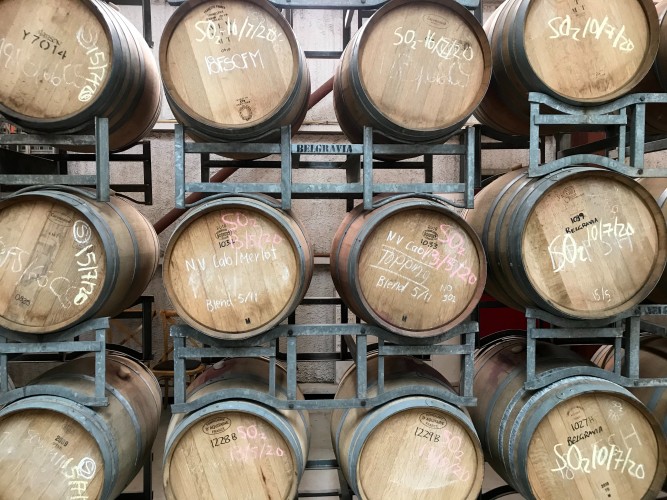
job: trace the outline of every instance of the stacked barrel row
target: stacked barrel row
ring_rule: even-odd
[[[134,206],[113,194],[109,202],[97,202],[94,191],[54,186],[35,186],[0,202],[0,327],[22,334],[26,343],[34,342],[32,335],[42,335],[45,341],[93,317],[113,316],[130,307],[144,291],[156,271],[160,255],[158,239],[152,225]],[[8,1],[1,4],[0,53],[0,112],[12,122],[29,131],[52,134],[94,134],[94,117],[109,118],[109,149],[122,151],[150,133],[159,115],[162,88],[156,62],[142,36],[116,9],[103,1]],[[108,353],[105,360],[105,394],[109,405],[97,408],[79,404],[79,398],[96,396],[96,357],[88,354],[52,369],[20,389],[23,396],[0,409],[0,488],[4,499],[116,498],[136,475],[151,454],[162,410],[160,386],[148,367],[118,353]]]
[[[529,179],[523,171],[511,174],[481,193],[467,222],[436,199],[417,196],[376,200],[375,210],[354,209],[339,227],[331,252],[332,279],[346,303],[362,319],[403,337],[436,337],[463,321],[477,304],[487,279],[486,249],[491,290],[513,307],[538,307],[571,317],[609,317],[642,301],[659,280],[665,261],[665,223],[654,199],[628,179],[594,168],[566,170],[542,179]],[[523,392],[519,370],[495,384],[520,363],[521,344],[490,358],[479,355],[476,391],[483,402],[470,420],[465,411],[431,398],[404,398],[378,408],[336,411],[331,422],[334,446],[348,481],[363,498],[476,497],[481,486],[481,444],[511,484],[527,496],[546,497],[568,490],[575,475],[589,474],[575,485],[581,496],[617,495],[621,498],[650,495],[664,479],[664,439],[643,407],[618,387],[595,380],[568,380],[535,395]],[[555,34],[530,46],[515,66],[504,60],[493,71],[503,97],[514,86],[524,93],[509,100],[508,111],[525,109],[525,93],[538,75],[539,89],[583,105],[611,100],[631,90],[651,66],[657,49],[653,11],[649,2],[591,2],[559,16],[551,2],[507,1],[494,17],[492,44],[469,12],[454,2],[394,0],[375,14],[344,52],[333,91],[339,124],[352,141],[359,142],[363,125],[374,126],[377,141],[421,143],[441,142],[475,111],[492,79],[490,53],[496,62],[527,32],[532,43],[546,24]],[[275,141],[277,127],[291,123],[295,132],[306,113],[310,82],[303,54],[283,17],[260,0],[213,2],[192,0],[177,10],[165,28],[160,50],[162,76],[171,109],[196,141]],[[308,237],[296,218],[262,196],[229,196],[208,201],[186,217],[176,230],[165,251],[163,282],[177,311],[193,327],[215,338],[242,339],[258,336],[285,319],[304,297],[312,275],[313,257]],[[55,331],[93,315],[111,314],[151,277],[137,271],[140,242],[120,246],[135,249],[107,266],[132,283],[126,287],[97,285],[97,247],[106,250],[125,236],[96,236],[93,225],[69,213],[69,195],[48,194],[46,203],[23,194],[12,199],[6,212],[5,273],[14,273],[21,288],[7,292],[9,328],[28,331]],[[308,447],[308,416],[238,400],[214,402],[173,418],[166,440],[164,487],[171,499],[226,495],[231,498],[294,497]],[[62,97],[53,90],[39,95],[51,106],[90,101],[85,121],[110,109],[125,118],[155,95],[155,82],[123,73],[112,78],[110,69],[135,67],[144,50],[131,54],[129,63],[107,66],[103,36],[80,29],[76,39],[91,74],[84,85],[77,72],[53,76],[74,94]],[[38,112],[32,121],[39,78],[29,87],[30,65],[16,53],[5,86],[6,114],[28,129],[58,132],[84,128],[66,121],[81,111],[67,108],[65,124],[52,125],[61,109]],[[251,390],[267,386],[267,362],[235,359],[209,369],[189,388],[189,403],[226,389]],[[398,387],[415,379],[428,386],[447,387],[441,375],[415,360],[389,360],[387,386]],[[35,34],[40,56],[67,58],[56,33],[68,23],[54,15],[53,23]],[[607,440],[589,453],[580,432],[563,438],[562,427],[578,431],[587,425]],[[44,224],[42,232],[28,230],[19,206],[23,200]],[[83,457],[71,473],[85,483],[97,458]],[[24,438],[33,428],[24,412],[20,419],[6,418]],[[23,2],[6,2],[12,19],[28,18]],[[354,394],[354,371],[342,380],[339,398]],[[25,40],[32,33],[14,26],[3,43]],[[66,250],[62,266],[40,261],[39,257]],[[569,363],[567,356],[549,352],[546,359],[560,366]],[[482,106],[481,119],[506,115]],[[119,492],[106,479],[101,498]],[[126,96],[132,86],[136,96],[119,104],[113,98]],[[630,456],[634,440],[643,444],[642,453]],[[79,313],[80,304],[100,305],[94,311]],[[85,2],[114,19],[112,9]],[[591,476],[584,459],[603,470]],[[623,21],[610,35],[609,18]],[[35,66],[51,64],[51,59],[30,59]],[[113,290],[117,295],[99,298],[93,293]],[[104,78],[127,86],[103,87]],[[584,58],[577,58],[583,44],[591,48]],[[559,52],[547,43],[569,43]],[[111,147],[119,150],[128,144],[120,140]],[[119,379],[128,379],[126,369],[119,369]],[[598,42],[609,38],[613,51]],[[82,27],[105,16],[93,15]],[[36,448],[44,441],[29,435]]]
[[[374,210],[353,209],[337,230],[331,252],[331,276],[343,300],[361,319],[404,337],[435,337],[464,320],[479,299],[486,280],[486,261],[482,243],[490,253],[487,233],[504,242],[490,262],[491,287],[515,308],[541,307],[557,314],[580,318],[609,317],[643,301],[661,276],[665,258],[665,227],[660,211],[645,191],[626,178],[596,169],[574,169],[531,184],[525,172],[513,174],[485,193],[490,199],[483,209],[466,215],[474,228],[436,200],[417,197],[376,199]],[[490,49],[484,36],[456,4],[395,1],[372,17],[345,51],[334,82],[335,107],[340,126],[351,141],[361,142],[363,125],[373,126],[376,142],[439,142],[466,120],[482,98],[490,77]],[[503,351],[497,363],[479,363],[476,392],[487,401],[510,398],[517,422],[506,426],[496,453],[525,429],[527,438],[503,463],[519,465],[503,476],[522,493],[548,499],[556,492],[599,496],[600,483],[605,496],[651,496],[664,478],[664,438],[647,411],[621,387],[599,380],[567,380],[547,390],[539,402],[523,391],[519,376],[503,397],[491,392],[499,377],[484,378],[483,366],[503,366]],[[447,494],[462,498],[476,495],[471,469],[477,471],[479,455],[456,447],[463,442],[478,442],[473,430],[460,437],[468,418],[449,410],[449,418],[399,401],[373,410],[334,411],[332,423],[333,444],[347,480],[362,498],[428,498],[425,488],[440,497],[439,481],[455,484]],[[271,326],[249,314],[227,314],[236,324],[217,324],[213,310],[244,306],[231,291],[216,300],[196,298],[215,278],[238,283],[229,273],[230,267],[249,263],[245,243],[267,233],[255,203],[241,197],[217,201],[221,213],[209,216],[208,231],[217,230],[218,247],[198,254],[202,231],[191,231],[187,222],[177,230],[178,240],[169,246],[177,260],[165,273],[165,286],[173,288],[184,318],[199,308],[193,323],[215,337],[238,338],[254,335]],[[598,93],[586,89],[569,99],[580,104],[597,104],[629,92],[648,70],[655,54],[655,39],[623,39],[623,58],[590,39],[590,48],[603,48],[581,60],[543,46],[532,50],[550,52],[549,78],[572,79],[562,85],[586,85],[586,72],[600,62],[612,75],[606,79],[608,87]],[[602,454],[631,456],[632,437],[646,444],[631,473],[614,465],[599,474],[588,475],[571,455],[592,452],[578,441],[580,426],[598,424],[593,430],[606,439]],[[204,37],[195,45],[174,25],[162,42],[162,61],[174,61],[167,71],[180,72],[178,50],[193,45],[201,60]],[[631,30],[655,26],[645,2],[611,6]],[[492,419],[508,420],[499,406],[491,405],[473,418],[480,436],[491,436]],[[230,35],[234,19],[217,10],[207,19],[218,23],[212,40]],[[185,85],[177,81],[167,89],[179,112],[187,114]],[[200,120],[195,112],[185,121],[195,139],[210,131],[210,120]],[[533,9],[530,20],[534,29],[558,16],[544,7]],[[242,99],[233,107],[226,103],[217,108],[248,117],[251,100]],[[344,377],[337,397],[354,396],[354,370]],[[497,269],[514,269],[522,276],[509,288]],[[255,212],[238,215],[226,211],[238,203],[254,205]],[[585,14],[594,20],[607,8],[600,2]],[[551,440],[538,451],[530,443],[551,432]],[[234,65],[226,55],[211,62],[215,69]],[[291,290],[301,291],[305,274],[291,279]],[[573,72],[555,65],[581,62],[582,72]],[[275,258],[276,247],[257,252],[255,258]],[[585,363],[562,354],[555,365]],[[518,344],[512,366],[521,366],[523,348]],[[525,11],[527,2],[512,2],[503,8]],[[198,83],[195,57],[186,75]],[[443,439],[455,448],[438,450],[433,443]],[[621,428],[616,417],[625,411],[629,428]],[[396,366],[396,384],[410,379]],[[299,263],[302,252],[297,239],[291,245]],[[414,444],[413,427],[415,436],[429,439],[429,446]],[[531,479],[533,475],[551,478],[543,485]],[[493,457],[490,441],[499,439],[489,437],[483,447]],[[218,266],[218,278],[210,276],[210,265]],[[263,277],[274,272],[262,262]],[[411,360],[413,371],[429,377]],[[565,33],[559,42],[575,44]],[[596,211],[609,211],[612,223]],[[265,304],[250,312],[273,310]],[[274,282],[273,277],[256,280],[260,283]],[[441,35],[446,25],[455,33]],[[568,214],[568,224],[555,220]],[[535,290],[525,290],[532,277]],[[430,476],[434,464],[440,475]],[[507,206],[521,199],[519,208]],[[635,256],[641,267],[633,271]],[[529,412],[527,428],[521,420]],[[561,410],[570,414],[559,421]],[[452,428],[460,438],[452,441]],[[582,474],[586,480],[571,481]],[[254,62],[248,69],[260,70]]]

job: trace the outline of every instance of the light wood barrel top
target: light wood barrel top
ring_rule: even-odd
[[[38,331],[43,327],[49,332],[76,322],[77,318],[83,318],[101,296],[106,274],[106,253],[102,238],[96,228],[77,209],[49,198],[40,198],[13,203],[0,210],[0,281],[4,284],[0,289],[0,326],[19,331]]]
[[[104,477],[104,464],[99,447],[95,440],[80,424],[60,413],[48,410],[28,410],[12,414],[0,420],[0,490],[5,498],[25,498],[45,500],[59,500],[69,498],[82,498],[99,499],[102,492]]]
[[[164,475],[164,482],[169,485],[167,498],[180,499],[196,498],[203,500],[244,499],[290,499],[295,492],[298,472],[295,468],[291,450],[280,432],[260,417],[242,412],[221,411],[196,421],[186,430],[172,448]]]
[[[367,237],[359,253],[358,270],[358,280],[363,300],[371,311],[394,329],[406,333],[433,330],[458,317],[478,299],[486,277],[486,265],[480,244],[473,241],[474,233],[469,234],[460,221],[434,210],[414,208],[392,214],[380,222]],[[348,269],[341,269],[342,274]]]
[[[0,4],[0,16],[3,20],[0,27],[0,103],[19,114],[36,118],[60,118],[75,114],[88,107],[94,102],[106,85],[113,63],[113,55],[108,35],[103,26],[85,2],[72,0],[44,0],[40,1],[6,0]]]
[[[166,91],[179,107],[202,122],[240,128],[263,122],[284,104],[295,85],[299,70],[298,53],[295,40],[285,21],[278,23],[279,11],[270,11],[268,4],[255,0],[230,0],[223,2],[197,0],[188,3],[187,10],[177,11],[168,22],[161,41],[160,64]]]
[[[454,2],[434,1],[411,1],[387,5],[388,9],[379,11],[362,33],[358,49],[358,72],[361,83],[372,105],[398,126],[416,130],[445,129],[470,115],[483,96],[490,79],[489,47],[482,30],[473,28],[474,19],[464,17]]]
[[[256,333],[275,324],[288,314],[287,310],[298,300],[299,290],[306,287],[310,277],[305,275],[296,245],[287,230],[266,214],[248,207],[220,205],[190,220],[178,229],[168,244],[164,260],[164,283],[175,308],[186,322],[206,333],[219,337],[230,336],[238,338]]]
[[[610,394],[599,393],[580,395],[563,402],[547,414],[538,426],[529,446],[527,461],[527,473],[536,497],[541,499],[558,498],[624,499],[644,498],[655,479],[660,465],[663,478],[665,465],[661,463],[660,450],[655,431],[644,414],[626,400]]]
[[[664,221],[657,219],[660,214],[649,208],[648,201],[639,193],[640,185],[623,185],[616,178],[600,175],[590,175],[559,182],[537,202],[527,220],[521,239],[525,269],[530,282],[540,294],[561,310],[584,316],[605,311],[611,313],[631,303],[636,294],[644,290],[646,282],[655,282],[665,264],[665,239]]]
[[[544,84],[558,94],[572,100],[584,102],[600,102],[614,98],[619,91],[626,93],[641,79],[651,65],[657,49],[657,16],[651,4],[637,0],[569,0],[563,1],[539,0],[529,2],[522,1],[522,8],[526,9],[524,40],[526,53],[530,66]]]
[[[379,500],[390,498],[400,498],[420,500],[441,499],[446,496],[449,500],[475,498],[479,492],[475,484],[479,464],[478,447],[469,434],[469,430],[450,414],[437,409],[414,408],[397,413],[389,417],[373,430],[363,447],[357,467],[358,482],[362,499]]]

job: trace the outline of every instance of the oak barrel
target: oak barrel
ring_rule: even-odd
[[[310,78],[304,53],[299,46],[290,25],[277,9],[264,0],[229,0],[222,4],[214,0],[190,0],[177,8],[165,25],[160,44],[160,68],[167,98],[176,119],[187,127],[187,131],[193,139],[203,141],[230,141],[235,142],[280,141],[280,126],[292,125],[292,133],[296,132],[306,114],[310,92]]]
[[[26,397],[4,407],[0,412],[0,485],[3,498],[22,499],[58,500],[69,498],[111,499],[117,497],[140,470],[152,447],[158,428],[161,411],[161,396],[159,384],[150,371],[144,365],[125,356],[109,353],[106,358],[106,395],[110,404],[105,407],[86,407],[63,396],[37,395]],[[31,382],[30,386],[47,385],[65,388],[89,396],[95,393],[95,358],[91,354],[57,366]]]
[[[529,135],[529,114],[528,92],[541,92],[568,104],[579,106],[597,105],[616,99],[631,91],[649,71],[658,52],[659,28],[656,10],[651,0],[594,0],[583,2],[555,2],[551,0],[505,0],[484,25],[490,41],[493,60],[493,76],[487,96],[483,99],[475,113],[480,122],[506,134]]]
[[[667,338],[654,335],[642,334],[640,341],[639,362],[639,377],[644,378],[667,378]],[[667,387],[630,387],[630,391],[651,410],[660,423],[665,434],[667,437]],[[596,365],[607,370],[614,371],[614,347],[609,345],[600,347],[591,360]]]
[[[335,74],[334,83],[334,106],[341,129],[352,142],[363,143],[363,126],[370,126],[382,135],[375,136],[375,141],[418,143],[443,142],[448,135],[462,126],[470,116],[486,92],[491,76],[490,46],[481,25],[467,9],[453,0],[392,0],[376,12],[346,47]]]
[[[94,0],[5,0],[0,5],[0,64],[3,69],[0,73],[0,113],[24,129],[42,133],[94,133],[94,117],[105,117],[109,119],[111,150],[127,149],[151,131],[159,116],[161,99],[161,81],[156,61],[143,37],[126,18],[105,2]]]
[[[307,412],[295,410],[278,410],[266,405],[241,399],[214,400],[197,410],[187,413],[175,414],[172,418],[167,433],[164,457],[163,482],[166,498],[170,500],[257,499],[287,500],[296,498],[298,483],[304,471],[309,444],[309,418]],[[187,402],[193,402],[231,390],[267,392],[269,384],[269,362],[259,358],[236,358],[223,361],[203,372],[188,388]],[[286,397],[286,371],[278,365],[276,372],[276,396],[282,398]],[[297,388],[297,398],[302,399],[302,394]]]
[[[665,219],[667,219],[667,178],[640,178],[636,181],[647,189],[650,194],[654,197],[661,208]],[[648,297],[649,300],[655,303],[667,304],[667,272],[665,272],[660,280]],[[667,12],[667,5],[665,9]]]
[[[475,358],[474,392],[478,399],[478,405],[468,409],[481,441],[487,461],[502,478],[526,498],[545,499],[561,498],[646,499],[657,497],[667,473],[667,447],[661,427],[648,409],[626,389],[605,379],[586,375],[569,376],[535,391],[524,390],[526,366],[526,339],[508,337],[479,351]],[[536,359],[536,374],[560,368],[574,368],[592,364],[568,349],[538,341]]]
[[[283,320],[297,307],[307,290],[313,271],[313,254],[303,228],[293,215],[280,209],[280,205],[267,197],[246,195],[238,196],[214,197],[192,211],[178,225],[167,244],[163,261],[163,282],[174,308],[185,322],[204,333],[217,338],[238,339],[250,337],[266,331]]]
[[[462,322],[476,306],[483,292],[486,279],[486,260],[480,239],[463,219],[436,199],[399,196],[376,201],[374,210],[364,210],[361,204],[348,213],[335,234],[330,254],[332,280],[341,297],[355,314],[368,323],[375,324],[399,335],[410,337],[428,337],[440,334]]]
[[[528,307],[539,308],[559,316],[586,319],[608,318],[625,311],[644,300],[661,277],[667,256],[667,233],[664,216],[656,202],[646,189],[632,179],[611,171],[590,167],[571,167],[537,178],[530,178],[526,169],[519,169],[500,176],[476,195],[474,209],[467,212],[465,217],[481,238],[489,263],[487,291],[499,301],[520,310]]]
[[[6,285],[0,288],[0,326],[19,332],[34,333],[48,333],[67,328],[92,317],[113,316],[130,307],[146,288],[156,270],[159,258],[159,243],[152,225],[137,209],[117,196],[112,195],[109,202],[99,202],[94,199],[94,192],[90,190],[39,188],[13,195],[0,202],[0,280]]]
[[[333,447],[343,474],[357,495],[364,500],[395,498],[416,500],[439,499],[476,499],[480,493],[483,477],[484,459],[479,440],[466,410],[431,396],[407,395],[390,401],[372,409],[362,408],[337,409],[332,412],[331,429]],[[388,391],[406,389],[411,386],[453,391],[446,379],[436,370],[418,359],[403,356],[384,358],[385,368],[384,390]],[[339,399],[354,399],[356,395],[356,367],[352,366],[343,377],[335,397]],[[377,396],[378,359],[376,355],[368,360],[368,397]]]

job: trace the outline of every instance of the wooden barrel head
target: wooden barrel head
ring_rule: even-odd
[[[164,283],[171,300],[180,316],[191,325],[212,336],[232,338],[242,338],[265,330],[278,323],[297,305],[310,280],[307,242],[300,240],[289,228],[288,215],[281,221],[282,212],[268,212],[249,206],[234,204],[226,205],[214,205],[184,222],[173,235],[165,252]]]
[[[657,11],[650,0],[562,0],[505,0],[497,9],[484,27],[489,37],[493,56],[493,78],[488,91],[475,116],[485,125],[504,134],[528,136],[530,120],[529,92],[538,92],[550,95],[560,101],[576,106],[596,105],[614,100],[632,91],[649,72],[655,59],[659,44],[659,29]],[[542,125],[539,130],[542,136],[564,131],[565,125],[554,126]]]
[[[623,398],[601,392],[594,394],[583,394],[566,400],[551,410],[539,424],[532,438],[526,459],[528,477],[537,498],[611,498],[615,499],[644,498],[662,484],[665,474],[664,443],[658,443],[655,429],[637,405]]]
[[[422,500],[447,498],[452,499],[476,498],[480,488],[475,484],[479,478],[478,469],[483,461],[478,438],[470,435],[470,429],[459,422],[455,416],[438,409],[415,408],[396,413],[385,420],[372,431],[363,446],[357,466],[358,483],[361,497],[370,500],[389,498],[406,498]]]
[[[472,28],[470,22],[444,2],[422,1],[410,1],[383,13],[363,31],[358,50],[358,70],[360,81],[371,103],[399,127],[424,131],[447,128],[469,116],[481,98],[488,84],[488,47],[483,47],[478,31]]]
[[[368,237],[360,252],[359,267],[359,284],[365,300],[377,315],[396,327],[411,330],[430,330],[438,327],[444,318],[456,317],[465,310],[477,292],[481,264],[477,249],[470,235],[465,232],[457,221],[442,214],[428,210],[412,210],[398,213],[382,221]]]
[[[401,335],[420,337],[439,334],[463,320],[480,298],[486,278],[486,261],[479,239],[468,225],[454,213],[438,205],[406,200],[395,202],[357,217],[346,232],[340,250],[332,249],[338,279],[334,280],[343,298],[352,304],[353,310],[367,321],[372,322]]]
[[[254,0],[230,0],[222,4],[213,0],[190,2],[176,11],[167,24],[161,41],[160,56],[161,70],[166,91],[177,118],[196,128],[202,123],[208,134],[245,140],[244,131],[272,121],[275,115],[293,107],[288,113],[298,111],[308,99],[309,91],[302,86],[309,77],[301,73],[304,67],[295,38],[284,18],[267,3]],[[298,101],[292,102],[295,91],[301,95]],[[274,122],[274,128],[287,123]]]
[[[667,378],[667,338],[655,335],[642,334],[640,340],[639,363],[639,376],[646,379]],[[653,414],[659,422],[667,439],[667,387],[655,386],[657,387],[634,387],[628,388]],[[610,371],[614,371],[615,348],[610,345],[600,347],[590,360],[601,368]],[[625,362],[622,356],[622,365]]]
[[[207,499],[221,498],[290,499],[296,497],[298,472],[290,447],[280,432],[266,421],[258,416],[236,411],[219,411],[193,421],[169,449],[170,456],[166,458],[163,478],[167,498],[180,499],[190,498]]]
[[[621,0],[606,0],[554,2],[549,0],[531,1],[526,8],[524,39],[526,54],[529,63],[541,81],[556,94],[574,101],[587,102],[600,102],[614,98],[631,90],[648,70],[656,54],[657,20],[654,7],[648,2]]]
[[[84,498],[97,499],[101,497],[104,480],[104,463],[97,442],[79,423],[61,413],[41,409],[22,411],[5,416],[0,421],[0,488],[6,498],[25,498],[45,500],[54,500],[68,498]]]
[[[22,115],[43,119],[60,118],[79,113],[91,105],[105,86],[111,71],[113,56],[107,30],[85,2],[69,0],[48,0],[41,2],[28,2],[21,0],[7,0],[0,7],[0,16],[4,20],[0,29],[0,64],[4,70],[0,73],[0,103]]]
[[[454,1],[446,0],[422,0],[416,1],[396,0],[389,3],[376,12],[345,49],[334,79],[334,104],[337,117],[343,131],[352,141],[358,142],[362,140],[364,126],[372,126],[378,134],[376,140],[382,142],[439,142],[463,124],[483,98],[491,77],[490,46],[481,26],[468,10]]]
[[[650,204],[642,188],[632,181],[624,182],[618,177],[599,174],[577,175],[554,184],[534,205],[522,232],[515,232],[521,238],[522,260],[530,283],[540,296],[559,311],[582,317],[607,317],[627,309],[628,305],[642,300],[650,291],[661,274],[665,264],[665,225],[660,213]]]
[[[537,391],[525,390],[526,342],[524,338],[507,337],[485,347],[476,354],[474,388],[480,404],[470,408],[470,414],[483,445],[487,462],[510,484],[526,498],[548,499],[561,495],[565,498],[655,498],[667,475],[666,444],[660,425],[647,408],[623,387],[598,376],[585,375],[565,376]],[[571,373],[597,373],[591,364],[566,347],[544,342],[537,342],[535,371],[537,375],[565,369]]]
[[[0,289],[0,325],[9,329],[25,332],[53,331],[84,319],[90,310],[103,295],[106,272],[106,251],[102,236],[93,222],[80,211],[71,206],[53,199],[37,198],[12,203],[0,209],[0,279],[4,284]]]

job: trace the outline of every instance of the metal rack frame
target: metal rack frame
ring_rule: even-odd
[[[361,324],[317,325],[280,325],[254,338],[243,340],[229,340],[212,338],[187,325],[173,325],[169,331],[174,340],[174,404],[171,408],[173,413],[182,413],[194,411],[220,400],[236,399],[253,400],[278,409],[317,410],[364,407],[372,408],[397,398],[409,395],[431,396],[458,405],[469,406],[477,404],[472,392],[474,369],[475,338],[478,328],[477,322],[466,322],[436,337],[417,339],[406,339],[374,326]],[[352,399],[317,399],[297,400],[297,361],[296,350],[298,337],[356,335],[357,395]],[[266,392],[243,389],[228,389],[223,392],[209,394],[190,403],[186,402],[186,378],[185,359],[240,357],[263,357],[270,359],[269,384]],[[390,391],[384,391],[384,355],[424,355],[422,354],[461,355],[462,374],[460,388],[462,395],[456,395],[444,390],[412,386]],[[377,336],[379,340],[378,379],[378,396],[367,397],[367,335]],[[287,339],[287,389],[286,398],[277,398],[275,385],[276,343],[280,338]],[[464,337],[464,342],[459,345],[432,345],[458,337]],[[195,339],[207,347],[186,347],[186,338]],[[398,343],[387,346],[386,342]]]
[[[651,169],[644,169],[645,116],[647,104],[667,103],[667,93],[642,93],[632,94],[603,105],[592,107],[584,107],[568,105],[545,94],[532,92],[528,96],[530,107],[529,177],[539,177],[569,166],[584,163],[594,163],[628,176],[637,177],[667,177],[667,168]],[[540,164],[539,149],[540,126],[576,126],[582,129],[593,127],[598,129],[606,127],[619,127],[616,146],[619,158],[615,159],[605,156],[588,153],[577,153]],[[625,157],[629,155],[629,165],[625,163]],[[550,108],[556,112],[550,112],[544,108]]]
[[[582,375],[589,375],[606,379],[624,387],[658,387],[667,386],[667,378],[643,379],[639,375],[640,329],[641,317],[648,314],[667,314],[667,305],[640,305],[615,317],[597,320],[575,320],[559,317],[538,309],[526,309],[527,322],[526,379],[524,386],[527,390],[537,390],[566,377]],[[597,367],[585,366],[553,369],[536,376],[536,341],[544,339],[556,339],[580,343],[588,339],[602,340],[614,343],[614,368],[612,372]],[[538,321],[544,321],[557,328],[538,328]]]
[[[54,175],[33,175],[29,174],[13,175],[5,174],[0,176],[0,184],[15,185],[48,184],[63,184],[83,186],[96,186],[97,201],[109,202],[110,191],[109,158],[110,154],[109,143],[109,125],[108,118],[102,117],[95,117],[95,135],[54,135],[32,134],[8,134],[0,135],[0,146],[17,145],[21,146],[32,145],[44,145],[72,147],[89,146],[95,146],[96,175],[70,175],[66,174]]]
[[[48,334],[32,334],[22,333],[0,328],[0,406],[4,405],[23,398],[38,395],[51,395],[63,397],[86,406],[97,407],[108,405],[108,399],[105,394],[106,374],[106,331],[109,327],[109,317],[104,317],[85,321],[67,330]],[[21,387],[8,391],[8,355],[13,354],[50,353],[62,353],[65,352],[95,352],[95,395],[91,397],[83,395],[69,388],[44,384]],[[76,340],[81,334],[94,331],[96,337],[94,341],[86,341]]]
[[[373,144],[373,128],[364,127],[364,144],[296,144],[292,142],[290,126],[281,127],[281,143],[196,143],[185,140],[185,128],[178,123],[175,128],[175,174],[176,208],[186,208],[186,192],[215,193],[240,193],[249,192],[280,195],[283,209],[289,210],[293,198],[325,197],[330,198],[362,198],[366,209],[372,208],[374,195],[381,193],[461,193],[465,196],[463,205],[448,203],[460,208],[472,208],[474,200],[474,187],[479,176],[475,168],[476,137],[474,128],[467,128],[457,133],[461,144],[424,145],[390,144]],[[280,155],[281,178],[279,183],[211,183],[207,182],[187,183],[185,176],[185,157],[187,153],[202,154],[210,153],[276,154]],[[373,172],[376,165],[384,163],[373,161],[373,154],[388,155],[459,155],[463,164],[460,183],[387,184],[374,183]],[[345,168],[349,182],[336,184],[292,183],[292,170],[301,155],[346,155],[348,159],[344,162],[323,164],[324,168]],[[244,162],[244,168],[263,168],[279,165],[266,162],[255,164]]]

